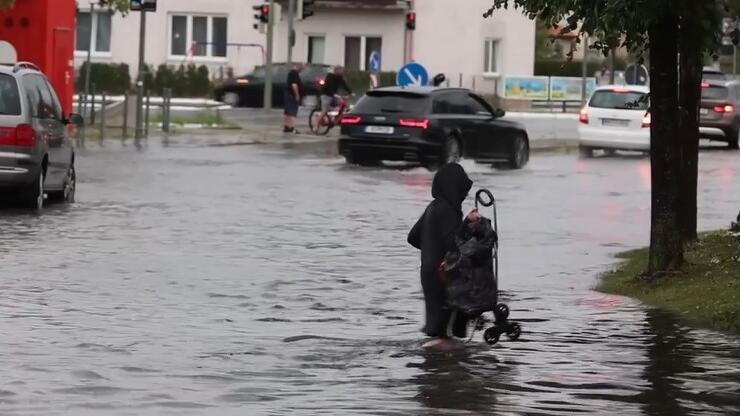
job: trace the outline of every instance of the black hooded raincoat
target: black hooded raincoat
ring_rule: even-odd
[[[445,285],[438,277],[438,270],[447,252],[456,249],[456,237],[461,234],[466,223],[462,219],[462,205],[472,186],[472,182],[459,164],[447,164],[438,171],[433,180],[432,189],[433,200],[408,234],[408,243],[421,251],[421,280],[426,306],[426,324],[423,330],[427,335],[435,337],[448,337],[448,327],[452,312],[445,306]],[[452,329],[455,336],[464,337],[468,317],[457,314]]]

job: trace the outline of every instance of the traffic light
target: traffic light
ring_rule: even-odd
[[[408,12],[406,15],[406,28],[409,30],[415,30],[416,26],[416,13],[414,12]]]
[[[314,11],[313,8],[315,4],[315,0],[298,0],[297,9],[297,16],[300,21],[314,15]]]
[[[257,12],[253,17],[258,21],[254,25],[254,29],[260,29],[260,26],[269,23],[269,16],[270,8],[268,4],[259,5],[253,6],[253,10]]]

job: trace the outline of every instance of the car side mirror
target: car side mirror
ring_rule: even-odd
[[[76,127],[80,127],[83,126],[84,122],[84,118],[80,115],[75,113],[71,113],[66,121],[66,124],[72,124],[76,126]]]
[[[500,118],[504,117],[506,113],[503,109],[499,108],[498,108],[494,110],[493,115],[494,118]]]

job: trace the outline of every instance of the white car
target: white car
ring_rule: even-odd
[[[579,113],[579,148],[582,155],[588,157],[592,156],[594,150],[603,150],[609,153],[619,150],[648,152],[650,148],[650,133],[649,90],[648,86],[626,86],[613,85],[596,88],[585,107]]]

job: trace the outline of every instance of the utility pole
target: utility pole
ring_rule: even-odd
[[[135,123],[136,123],[135,134],[135,139],[142,139],[144,131],[143,126],[143,113],[142,109],[143,105],[144,75],[145,46],[146,26],[146,13],[143,9],[139,11],[140,15],[140,23],[139,56],[138,68],[137,91]]]
[[[84,116],[88,98],[90,85],[91,61],[91,52],[95,35],[93,31],[93,26],[95,3],[91,1],[90,4],[90,36],[86,60],[86,65],[84,91],[84,98],[80,98],[78,104],[79,109],[79,113]]]
[[[587,90],[587,72],[588,68],[587,63],[589,50],[589,46],[588,41],[589,43],[588,35],[584,34],[583,42],[583,46],[584,50],[583,49],[582,68],[582,103],[585,104],[587,97],[586,98]]]
[[[289,0],[288,5],[288,37],[287,60],[288,66],[292,65],[292,51],[295,41],[294,24],[295,8],[295,4],[296,0]]]
[[[610,78],[609,83],[610,85],[614,85],[615,81],[615,50],[613,47],[609,52],[609,66]]]
[[[275,18],[275,0],[269,0],[269,9],[266,39],[266,63],[265,68],[266,72],[265,77],[264,100],[264,111],[270,111],[272,107],[273,73],[272,74],[273,64],[273,37]]]

